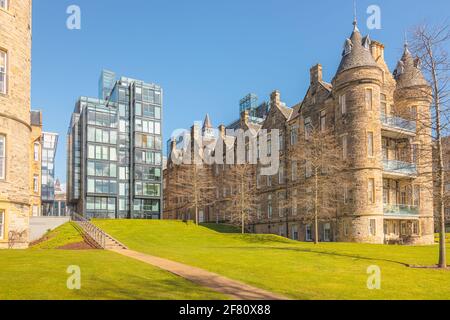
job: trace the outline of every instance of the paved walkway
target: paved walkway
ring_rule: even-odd
[[[205,270],[180,263],[165,259],[156,257],[141,253],[129,250],[124,250],[114,249],[110,250],[120,254],[146,263],[167,271],[191,281],[202,286],[207,287],[215,291],[228,295],[233,299],[240,300],[287,300],[287,298],[243,283],[238,281],[233,280]]]

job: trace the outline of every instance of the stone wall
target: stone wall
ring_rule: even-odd
[[[30,206],[30,148],[31,135],[30,118],[30,92],[31,70],[31,0],[15,0],[10,2],[9,10],[0,10],[0,48],[8,53],[8,82],[6,95],[0,94],[0,134],[6,136],[6,176],[4,180],[0,180],[0,209],[5,212],[5,220],[4,237],[0,241],[0,247],[7,247],[8,237],[11,232],[20,232],[22,236],[15,247],[27,247],[28,237]]]

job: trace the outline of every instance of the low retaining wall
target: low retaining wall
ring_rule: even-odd
[[[38,240],[44,236],[49,230],[53,230],[62,225],[70,221],[70,217],[30,217],[30,232],[29,241],[32,242]]]

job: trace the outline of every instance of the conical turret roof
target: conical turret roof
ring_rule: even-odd
[[[369,66],[377,67],[377,64],[372,55],[370,51],[370,45],[371,41],[369,37],[367,36],[363,38],[358,28],[356,20],[355,19],[354,23],[354,29],[350,38],[345,40],[344,49],[342,56],[343,56],[337,72],[337,74],[350,69],[358,67]]]
[[[403,55],[401,59],[398,63],[396,70],[394,72],[394,76],[397,81],[397,86],[400,88],[404,88],[418,86],[428,86],[428,83],[425,78],[420,68],[420,61],[417,57],[416,60],[412,55],[410,51],[407,43],[405,43]]]

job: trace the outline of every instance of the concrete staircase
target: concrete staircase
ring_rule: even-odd
[[[105,250],[128,250],[128,248],[117,240],[107,234],[104,235],[106,235],[105,244]]]

